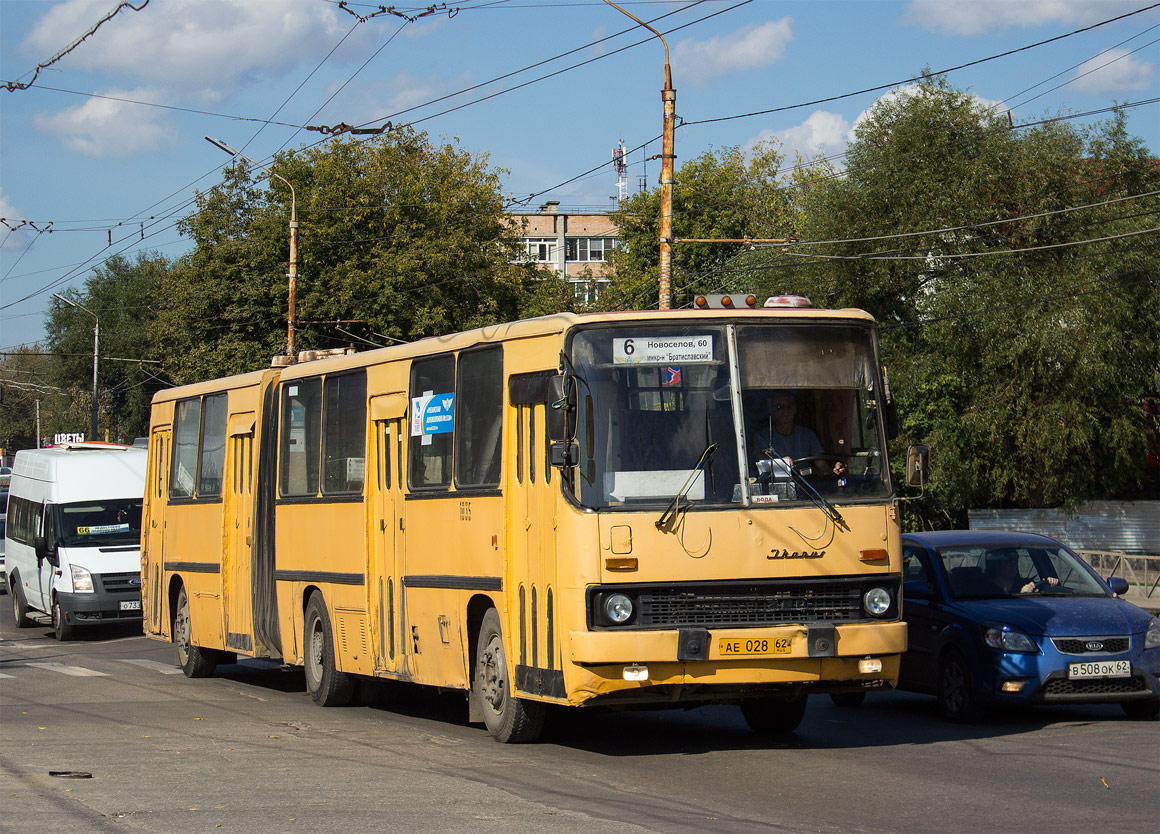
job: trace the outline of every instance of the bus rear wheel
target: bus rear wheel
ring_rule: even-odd
[[[495,739],[503,743],[519,743],[535,741],[542,731],[545,715],[545,705],[539,702],[524,700],[513,696],[508,677],[506,657],[498,612],[492,607],[484,616],[477,642],[475,672],[472,686],[482,711],[485,725]]]
[[[338,670],[336,664],[332,629],[324,600],[320,592],[316,591],[310,596],[305,613],[304,638],[303,644],[305,677],[308,691],[313,701],[321,706],[344,706],[352,700],[354,685],[349,675]]]
[[[803,718],[807,703],[807,695],[800,694],[791,696],[772,696],[750,699],[742,702],[740,706],[742,714],[750,728],[756,733],[767,736],[774,737],[789,735],[797,728]]]
[[[192,643],[192,627],[190,611],[186,592],[183,586],[178,593],[173,629],[173,639],[175,646],[176,664],[180,666],[186,676],[192,678],[210,677],[214,673],[217,662],[217,653],[209,649],[204,649]]]
[[[19,580],[19,574],[13,581],[10,595],[16,628],[27,628],[31,627],[35,624],[28,615],[29,611]]]

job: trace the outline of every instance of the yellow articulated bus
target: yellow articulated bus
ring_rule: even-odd
[[[736,703],[754,731],[780,734],[796,728],[811,692],[856,699],[869,689],[893,687],[906,638],[900,615],[900,525],[885,452],[891,414],[872,317],[861,311],[781,307],[556,315],[175,388],[153,398],[143,530],[142,590],[145,633],[175,643],[178,662],[190,677],[205,676],[240,654],[304,667],[308,693],[322,706],[348,702],[358,678],[387,678],[466,692],[470,717],[506,743],[537,738],[547,705],[646,707]]]

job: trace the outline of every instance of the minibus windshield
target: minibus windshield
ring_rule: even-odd
[[[66,547],[86,546],[125,545],[139,543],[143,499],[119,499],[66,504],[57,506],[57,524],[59,532],[59,544]]]

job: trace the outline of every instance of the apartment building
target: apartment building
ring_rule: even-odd
[[[609,254],[616,244],[618,230],[611,220],[610,211],[589,210],[561,211],[559,201],[549,201],[535,211],[512,212],[509,216],[514,224],[521,229],[523,251],[525,259],[551,269],[571,282],[577,297],[584,301],[594,301],[610,271],[607,261]]]

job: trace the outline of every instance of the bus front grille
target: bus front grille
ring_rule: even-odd
[[[749,588],[724,591],[672,590],[642,593],[639,599],[639,623],[640,627],[723,626],[760,626],[794,623],[825,622],[849,622],[864,619],[859,588],[851,586],[818,586],[799,588]]]

